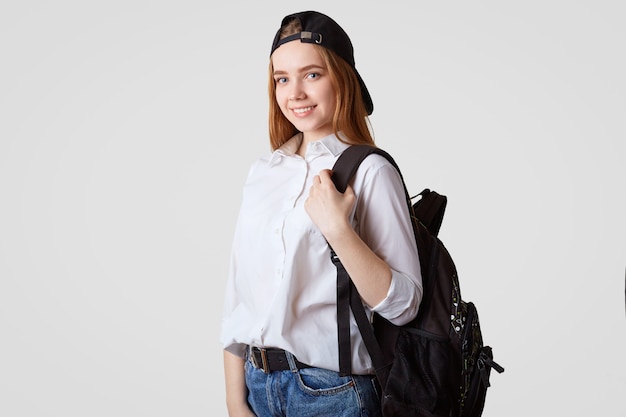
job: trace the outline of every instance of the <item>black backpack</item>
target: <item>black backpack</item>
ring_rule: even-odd
[[[331,247],[331,258],[337,267],[337,310],[340,372],[343,376],[351,374],[350,326],[349,324],[351,309],[373,363],[382,393],[381,400],[382,412],[385,417],[416,416],[439,417],[479,417],[482,413],[492,368],[500,373],[505,370],[493,361],[492,348],[484,345],[477,312],[473,303],[462,300],[456,268],[450,255],[437,236],[447,203],[447,197],[426,189],[413,198],[406,194],[419,254],[424,292],[418,315],[413,321],[403,326],[395,326],[375,313],[373,323],[368,320],[358,292]],[[381,149],[365,145],[353,145],[344,151],[333,167],[333,180],[338,190],[344,192],[362,160],[372,153],[384,156],[400,171],[392,157]],[[412,199],[422,197],[413,205]]]

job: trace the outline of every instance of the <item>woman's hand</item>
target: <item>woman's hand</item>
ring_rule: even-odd
[[[350,215],[356,201],[356,197],[352,188],[348,187],[343,195],[337,190],[331,178],[331,170],[323,170],[314,178],[308,198],[305,202],[305,209],[312,220],[332,247],[355,284],[363,300],[370,306],[374,306],[381,302],[386,296],[391,283],[391,268],[369,248],[352,227],[350,220]]]
[[[257,417],[250,409],[248,406],[244,406],[237,410],[233,410],[229,409],[229,417]]]
[[[332,237],[345,232],[347,228],[351,229],[349,217],[354,206],[356,199],[353,189],[349,186],[343,194],[337,190],[331,178],[332,171],[327,169],[321,171],[314,179],[304,206],[306,211],[314,223],[320,230],[327,240],[332,240]]]
[[[247,400],[247,389],[245,381],[244,364],[244,359],[236,356],[224,350],[224,365],[226,392],[226,400],[229,417],[256,417],[248,405]]]

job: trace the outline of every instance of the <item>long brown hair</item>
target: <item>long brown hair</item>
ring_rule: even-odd
[[[338,139],[349,144],[365,144],[374,145],[374,140],[370,132],[368,115],[364,104],[359,81],[352,67],[344,60],[331,50],[319,45],[314,45],[320,54],[329,72],[330,79],[336,95],[336,106],[333,118],[333,126],[334,132]],[[273,151],[278,148],[298,132],[296,128],[283,114],[276,100],[275,81],[273,75],[273,65],[270,58],[269,69],[269,82],[268,86],[269,98],[269,127],[270,143]],[[283,27],[281,34],[282,38],[301,31],[301,26],[298,20],[293,20]]]

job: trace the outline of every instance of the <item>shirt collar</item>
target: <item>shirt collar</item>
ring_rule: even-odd
[[[336,135],[332,134],[322,139],[321,138],[320,143],[334,156],[338,156],[346,149],[351,145],[341,141]],[[340,138],[342,133],[339,133]]]
[[[269,165],[272,166],[276,164],[283,157],[293,157],[296,153],[302,142],[302,133],[299,132],[273,152],[269,161]],[[339,155],[351,145],[341,142],[335,134],[331,134],[313,143],[318,143],[318,145],[319,152],[327,152],[335,156]]]

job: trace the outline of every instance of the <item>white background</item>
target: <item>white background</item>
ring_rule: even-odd
[[[225,412],[219,325],[229,249],[242,186],[250,162],[268,149],[266,75],[270,43],[283,15],[313,7],[334,17],[350,35],[355,46],[357,65],[373,96],[376,110],[371,118],[378,144],[395,156],[412,191],[430,187],[450,197],[441,236],[458,266],[463,297],[478,304],[485,340],[507,372],[493,375],[484,416],[626,416],[625,306],[626,230],[626,76],[626,8],[621,1],[448,1],[442,2],[318,1],[210,2],[209,1],[3,2],[0,8],[0,416],[224,416]]]

